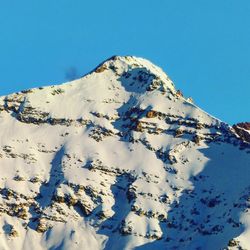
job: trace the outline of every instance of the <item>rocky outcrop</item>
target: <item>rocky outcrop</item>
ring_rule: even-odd
[[[233,127],[238,136],[244,141],[250,143],[250,123],[248,122],[244,122],[246,123],[240,123],[233,125]]]

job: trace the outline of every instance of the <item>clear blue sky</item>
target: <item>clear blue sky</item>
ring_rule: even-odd
[[[82,76],[102,61],[115,54],[120,55],[134,55],[144,57],[161,66],[173,80],[178,89],[182,90],[185,96],[192,96],[196,103],[208,112],[225,121],[231,123],[250,120],[250,0],[128,0],[124,1],[112,0],[87,1],[81,0],[16,0],[8,1],[0,0],[0,95],[6,94],[28,88],[64,82],[66,77],[72,70],[74,75]]]

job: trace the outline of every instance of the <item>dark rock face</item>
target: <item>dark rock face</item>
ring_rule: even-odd
[[[247,130],[250,130],[250,122],[246,122],[244,123],[240,123],[236,124],[237,126],[243,128]]]
[[[244,123],[239,123],[235,125],[233,125],[233,127],[235,131],[240,137],[242,139],[246,142],[250,143],[250,122],[246,122]]]

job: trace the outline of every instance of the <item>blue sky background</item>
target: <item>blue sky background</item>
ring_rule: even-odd
[[[113,55],[133,55],[147,58],[164,69],[174,82],[177,88],[182,90],[185,96],[192,96],[196,104],[210,113],[231,124],[242,121],[250,121],[250,0],[153,0],[128,0],[124,1],[110,0],[103,1],[65,0],[18,0],[6,1],[0,0],[0,95],[2,95],[32,87],[62,83],[71,75],[80,76],[91,70],[102,61]]]

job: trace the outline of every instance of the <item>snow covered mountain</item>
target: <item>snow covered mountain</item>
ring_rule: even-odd
[[[146,60],[141,58],[115,56],[102,63],[92,72],[80,79],[57,86],[45,87],[23,91],[0,98],[0,128],[1,132],[0,153],[0,249],[33,249],[40,250],[79,249],[83,250],[114,249],[235,249],[250,249],[250,144],[239,135],[240,126],[232,127],[211,116],[194,105],[191,98],[186,99],[162,70]]]

